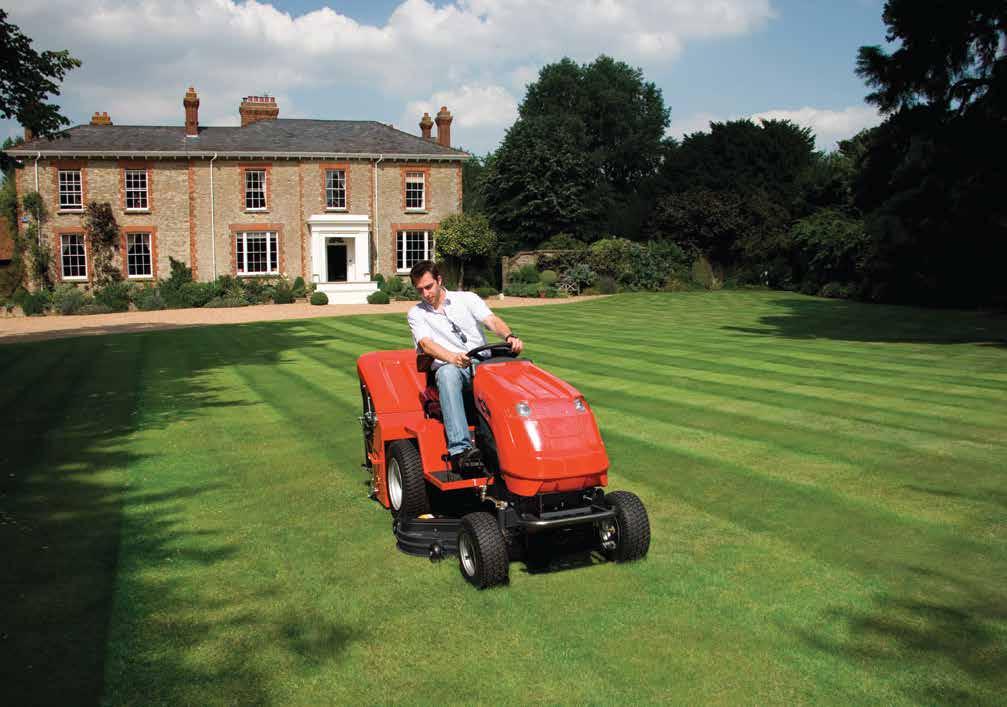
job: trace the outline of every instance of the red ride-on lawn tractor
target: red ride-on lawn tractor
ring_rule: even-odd
[[[492,344],[468,351],[469,358],[480,361],[474,371],[469,427],[483,458],[483,466],[459,473],[451,469],[433,374],[421,371],[429,362],[412,350],[382,351],[361,355],[357,365],[362,394],[365,465],[370,471],[371,495],[391,511],[399,549],[435,558],[458,553],[462,575],[479,589],[507,582],[510,559],[523,557],[532,538],[561,543],[572,535],[588,538],[592,546],[618,562],[644,558],[651,542],[647,512],[637,495],[623,491],[604,493],[609,462],[592,410],[578,390],[526,360],[515,357],[508,344]]]

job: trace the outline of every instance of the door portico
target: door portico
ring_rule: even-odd
[[[369,242],[370,220],[367,215],[343,214],[320,214],[311,216],[308,220],[310,236],[310,275],[318,290],[327,294],[330,304],[351,304],[366,303],[366,297],[377,289],[376,283],[371,282]]]

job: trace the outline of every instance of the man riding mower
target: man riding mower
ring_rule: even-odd
[[[365,465],[371,472],[371,493],[392,512],[399,547],[408,552],[436,556],[458,553],[462,576],[480,589],[507,582],[510,558],[522,556],[532,535],[560,540],[570,533],[586,533],[610,560],[625,561],[643,558],[649,549],[650,531],[646,510],[637,496],[624,490],[605,494],[609,461],[595,420],[586,400],[575,388],[525,360],[516,358],[524,344],[475,294],[445,291],[434,263],[419,263],[410,274],[423,300],[409,312],[409,322],[419,350],[380,351],[366,354],[357,359],[363,404]],[[504,338],[506,343],[486,345],[480,324]],[[451,509],[433,518],[431,510]],[[468,401],[472,417],[465,414]]]

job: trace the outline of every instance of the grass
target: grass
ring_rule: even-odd
[[[453,560],[435,565],[395,551],[387,512],[365,498],[354,360],[361,352],[410,344],[403,316],[354,317],[79,338],[1,347],[0,540],[4,555],[0,633],[0,702],[7,704],[303,704],[380,702],[995,703],[1007,692],[1007,321],[993,315],[864,305],[762,291],[622,296],[583,304],[505,312],[537,363],[575,384],[593,402],[613,464],[610,487],[636,491],[649,507],[654,540],[646,562],[623,566],[600,563],[534,575],[515,562],[509,588],[479,593],[465,585]]]

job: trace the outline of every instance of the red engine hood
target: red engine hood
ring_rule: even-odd
[[[497,445],[501,469],[508,488],[515,493],[526,495],[557,490],[573,490],[605,484],[609,461],[594,416],[586,402],[582,412],[577,409],[574,402],[582,397],[576,388],[527,361],[516,360],[482,364],[477,368],[474,386],[475,402],[487,417]],[[527,417],[518,413],[518,404],[526,403],[529,409]]]

